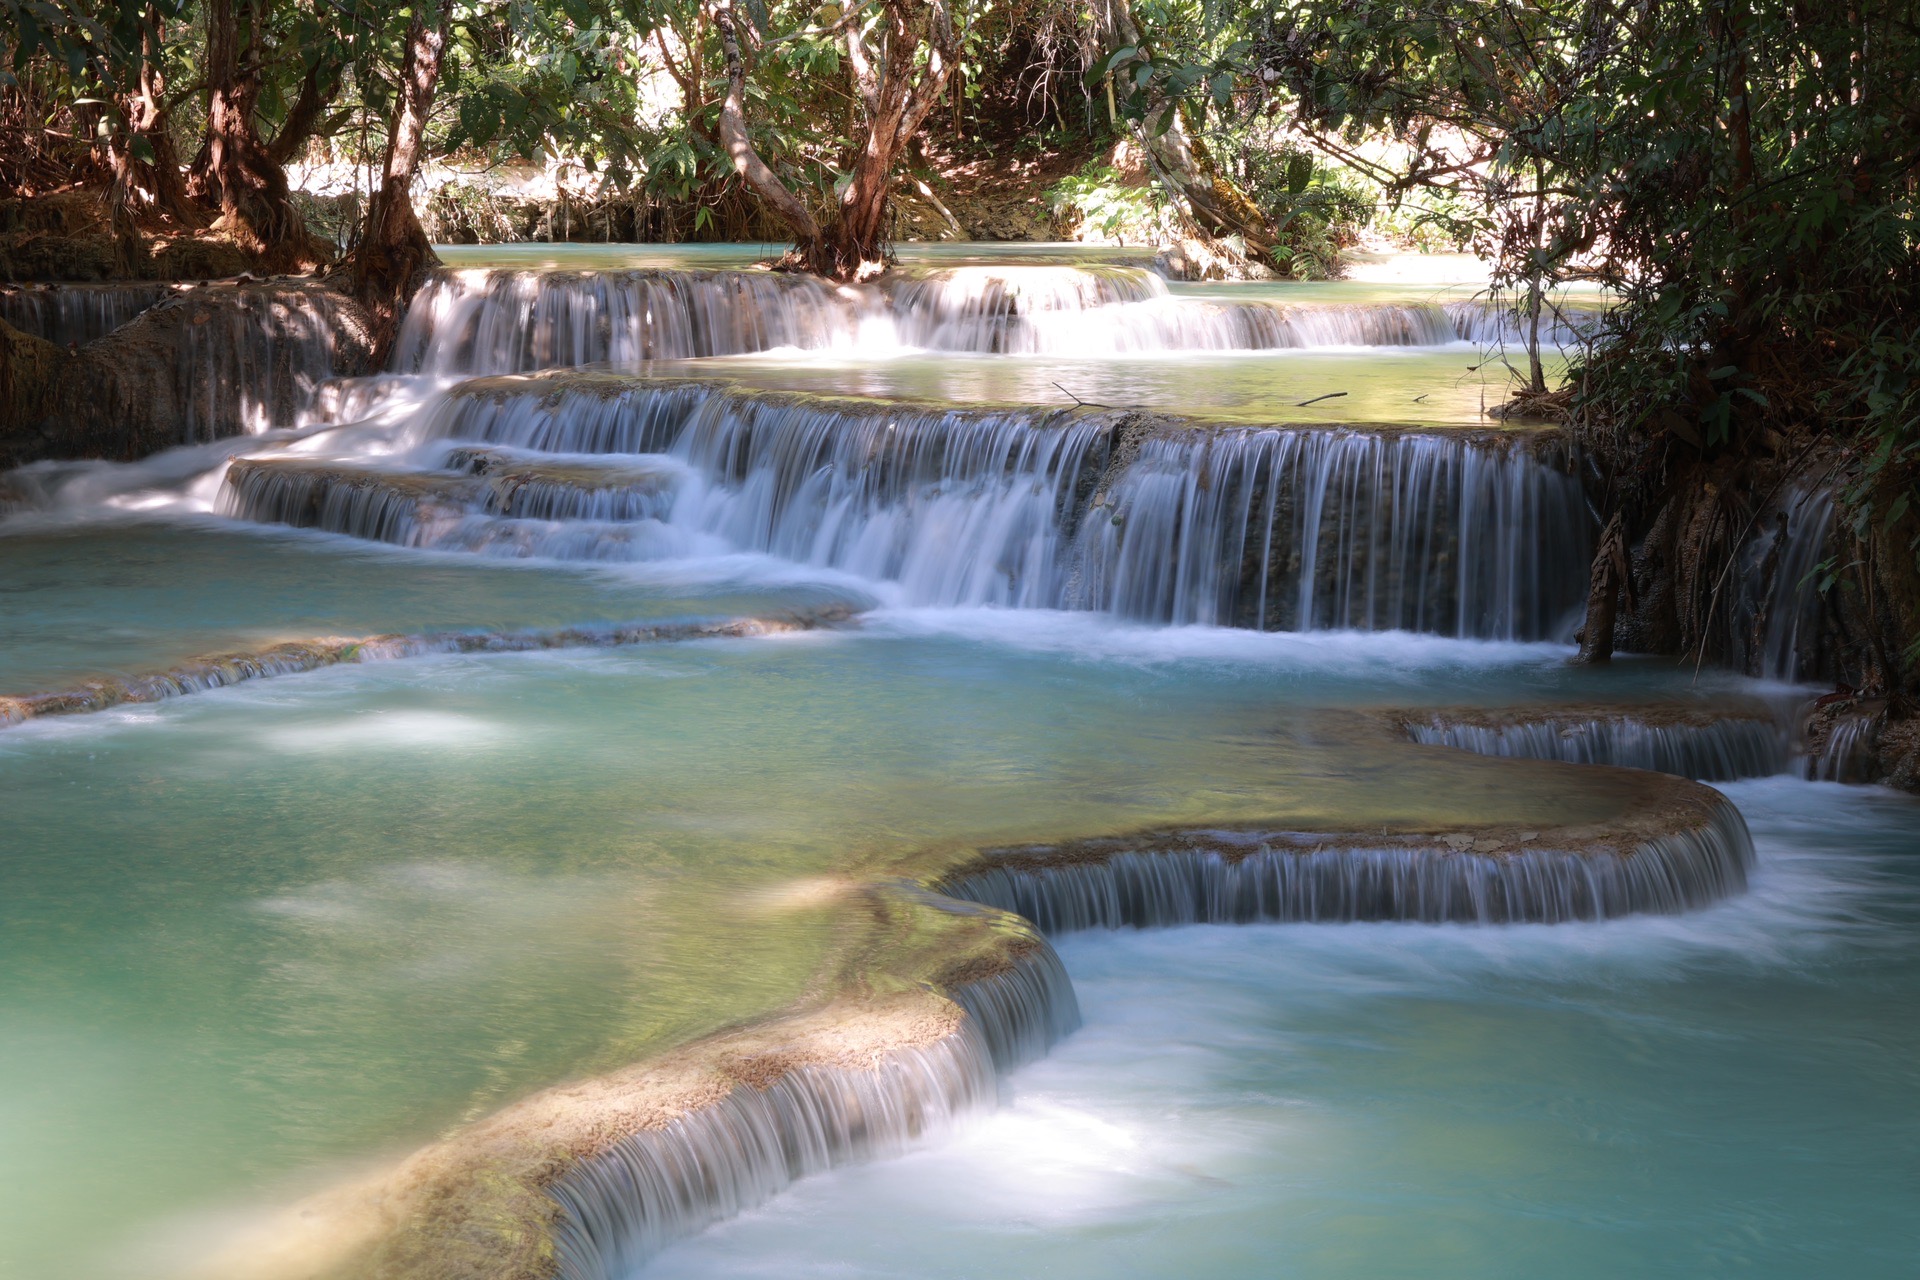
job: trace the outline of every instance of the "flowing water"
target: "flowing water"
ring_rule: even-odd
[[[750,271],[758,248],[533,247],[457,251],[415,308],[392,374],[322,387],[293,425],[186,447],[133,464],[44,464],[0,478],[0,695],[73,694],[0,740],[0,1272],[38,1278],[187,1273],[215,1240],[555,1082],[596,1075],[811,999],[868,946],[867,884],[934,879],[942,850],[1212,828],[1409,833],[1612,821],[1637,776],[1528,758],[1654,766],[1726,782],[1759,854],[1653,903],[1683,913],[1608,920],[1576,895],[1560,924],[1256,923],[1059,934],[1085,1026],[1053,1048],[986,1006],[1062,994],[968,994],[987,1047],[900,1061],[816,1115],[809,1076],[700,1122],[675,1159],[632,1147],[621,1178],[566,1184],[568,1275],[965,1275],[997,1273],[1368,1276],[1908,1274],[1919,1247],[1912,1114],[1920,990],[1913,802],[1788,775],[1802,598],[1784,587],[1747,617],[1774,684],[1647,660],[1591,672],[1566,665],[1595,532],[1564,444],[1533,427],[1489,422],[1518,330],[1443,267],[1317,286],[1168,284],[1143,253],[964,245],[909,253],[896,278],[852,291]],[[125,697],[171,671],[170,693],[282,669],[259,654],[325,651],[326,667],[153,702]],[[1769,555],[1798,566],[1827,528],[1817,500],[1787,510]],[[99,300],[42,311],[81,334],[118,321]],[[1207,913],[1183,906],[1150,920],[1327,916],[1333,909]],[[692,1200],[674,1168],[722,1169],[732,1189]],[[760,1164],[712,1162],[746,1131],[769,1143]],[[810,1178],[755,1210],[793,1175],[879,1154],[900,1158]],[[1553,338],[1573,343],[1596,302],[1571,298]],[[1020,901],[1048,928],[1115,922]],[[776,1129],[803,1111],[811,1147],[783,1155]],[[960,905],[917,889],[904,908],[932,920]],[[751,1212],[645,1259],[658,1246],[737,1207]]]

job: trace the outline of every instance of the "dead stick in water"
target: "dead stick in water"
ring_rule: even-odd
[[[1080,397],[1057,382],[1050,383],[1074,400],[1077,407],[1091,407],[1110,408],[1114,406],[1096,402],[1083,401]]]
[[[1295,407],[1305,407],[1328,399],[1344,397],[1350,393],[1343,391],[1320,395],[1298,403]]]

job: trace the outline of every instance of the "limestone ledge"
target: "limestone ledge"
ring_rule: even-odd
[[[486,375],[466,379],[449,391],[448,402],[501,405],[523,399],[550,411],[573,399],[612,402],[676,391],[691,397],[724,396],[747,408],[766,406],[827,411],[855,417],[890,416],[904,413],[963,419],[1002,417],[1011,411],[1029,415],[1035,428],[1085,421],[1111,421],[1131,438],[1182,437],[1190,433],[1259,430],[1262,424],[1237,417],[1221,417],[1106,405],[1036,406],[1019,402],[953,402],[911,397],[884,397],[841,392],[796,391],[762,386],[746,375],[696,375],[650,370],[645,373],[621,372],[605,366],[584,366],[525,373]],[[1521,448],[1545,460],[1564,462],[1569,455],[1568,436],[1562,428],[1546,422],[1499,427],[1465,427],[1389,421],[1333,422],[1273,422],[1271,429],[1292,432],[1329,432],[1360,435],[1432,435],[1498,451]]]
[[[661,1242],[772,1195],[791,1179],[841,1161],[888,1153],[945,1119],[991,1103],[990,1073],[1035,1057],[1075,1023],[1071,988],[1034,923],[993,900],[1014,876],[1045,893],[1129,863],[1148,872],[1112,901],[1145,901],[1142,885],[1234,876],[1255,865],[1439,866],[1512,882],[1508,908],[1526,902],[1546,857],[1568,867],[1629,867],[1656,852],[1701,859],[1700,895],[1737,893],[1752,852],[1739,816],[1718,792],[1678,777],[1600,767],[1524,762],[1602,792],[1610,816],[1565,824],[1460,826],[1432,831],[1267,829],[1254,824],[1064,837],[1049,843],[875,854],[824,893],[843,912],[839,951],[808,997],[787,1012],[718,1033],[624,1069],[547,1089],[452,1133],[390,1169],[315,1197],[260,1226],[193,1273],[211,1280],[553,1280],[591,1280],[624,1273]],[[1278,916],[1240,912],[1246,900],[1215,896],[1227,909],[1166,918],[1083,913],[1066,927],[1177,923],[1187,919],[1347,918],[1335,896],[1312,893]],[[1631,909],[1675,909],[1709,900],[1698,900],[1614,904]]]
[[[379,661],[446,653],[510,653],[584,647],[609,647],[772,635],[817,629],[844,623],[857,615],[853,606],[835,605],[762,617],[704,622],[660,623],[483,633],[388,634],[354,638],[332,637],[286,642],[258,649],[193,658],[159,672],[123,677],[101,677],[61,690],[21,695],[0,695],[0,728],[46,717],[104,711],[120,705],[144,704],[235,685],[245,681],[312,671],[344,663]]]
[[[1398,732],[1425,745],[1452,747],[1484,755],[1610,765],[1659,771],[1710,782],[1777,774],[1788,767],[1794,752],[1794,738],[1780,710],[1750,697],[1708,700],[1684,699],[1622,705],[1565,703],[1511,707],[1453,707],[1385,712],[1381,717]]]

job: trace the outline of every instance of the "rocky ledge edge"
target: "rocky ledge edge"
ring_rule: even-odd
[[[760,617],[490,632],[442,632],[378,635],[354,638],[328,637],[285,642],[257,649],[193,658],[158,672],[91,679],[65,689],[22,695],[0,695],[0,729],[47,717],[99,712],[125,705],[149,704],[266,678],[299,674],[339,665],[447,654],[516,653],[591,647],[605,648],[714,639],[757,637],[816,630],[848,623],[862,611],[852,604],[834,604],[811,609],[787,611]]]
[[[674,1239],[764,1202],[797,1179],[841,1164],[894,1154],[996,1103],[998,1074],[1042,1055],[1080,1021],[1072,987],[1047,937],[1076,929],[1271,920],[1557,923],[1699,908],[1743,890],[1754,853],[1743,819],[1717,791],[1679,777],[1590,766],[1545,764],[1626,788],[1633,798],[1607,821],[1533,828],[1471,827],[1420,834],[1218,828],[1163,830],[1017,846],[923,851],[865,881],[834,882],[833,894],[848,910],[839,957],[802,1008],[716,1034],[611,1074],[546,1089],[446,1137],[385,1172],[313,1198],[259,1228],[193,1274],[226,1280],[486,1278],[493,1280],[614,1280]]]

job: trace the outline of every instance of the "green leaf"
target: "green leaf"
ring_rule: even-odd
[[[1129,45],[1119,48],[1110,52],[1091,66],[1083,78],[1084,83],[1089,90],[1097,88],[1114,69],[1137,53],[1137,47]]]

